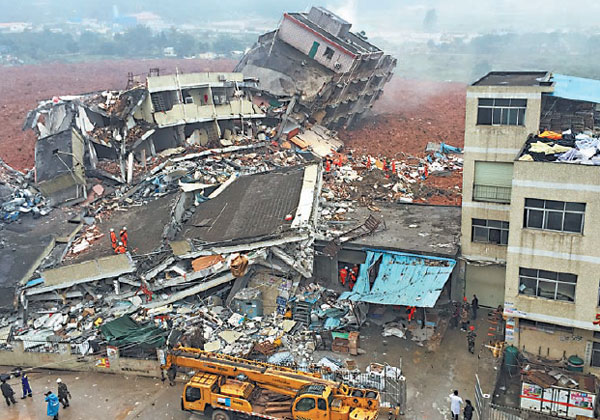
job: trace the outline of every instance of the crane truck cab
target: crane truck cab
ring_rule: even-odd
[[[312,384],[303,386],[294,396],[276,389],[272,390],[270,396],[264,393],[270,390],[242,379],[233,379],[214,374],[202,373],[197,373],[184,387],[181,403],[182,410],[204,413],[213,420],[257,419],[330,420],[374,420],[377,416],[377,407],[365,408],[358,406],[352,406],[345,403],[346,396],[334,394],[334,390],[329,386],[321,384]],[[270,401],[275,392],[280,395],[279,402]]]

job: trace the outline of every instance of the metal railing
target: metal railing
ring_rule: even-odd
[[[510,203],[511,197],[511,187],[493,186],[487,185],[483,185],[475,184],[473,190],[473,200],[478,201],[496,202],[503,203]]]

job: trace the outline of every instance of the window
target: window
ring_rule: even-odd
[[[475,163],[475,173],[473,191],[473,200],[478,201],[505,203],[510,203],[512,181],[513,165],[512,163],[477,161]]]
[[[596,367],[600,367],[600,343],[596,342],[593,342],[592,347],[591,366]]]
[[[315,400],[312,398],[301,398],[296,404],[296,411],[309,411],[315,408],[316,404],[315,405]]]
[[[527,103],[527,99],[512,99],[490,98],[479,98],[477,122],[478,125],[503,125],[522,126],[525,122],[525,114]]]
[[[550,271],[524,268],[519,268],[520,283],[519,288],[519,294],[538,297],[555,300],[571,302],[575,302],[575,290],[577,279],[576,275],[568,273],[559,273]]]
[[[475,242],[489,243],[503,245],[507,245],[508,239],[509,223],[504,221],[480,219],[472,219],[472,241]]]
[[[321,398],[319,398],[317,402],[317,406],[319,410],[327,411],[327,405],[325,399]]]
[[[519,321],[519,328],[530,329],[540,331],[548,333],[554,333],[556,332],[561,333],[574,334],[574,327],[567,327],[554,324],[530,320],[521,318]]]
[[[188,402],[193,402],[197,401],[201,399],[201,391],[199,388],[195,388],[191,386],[188,386],[185,391],[185,400]]]
[[[328,47],[326,47],[325,52],[322,54],[329,60],[331,60],[333,58],[334,50],[332,48]]]
[[[586,203],[576,203],[548,200],[535,199],[525,198],[524,223],[524,227],[528,228],[575,233],[583,233],[585,208]]]

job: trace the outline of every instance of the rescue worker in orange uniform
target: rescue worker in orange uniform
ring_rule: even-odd
[[[122,242],[119,242],[117,247],[115,249],[115,253],[118,254],[122,254],[126,253],[126,248],[124,247]]]
[[[349,287],[352,291],[355,284],[358,277],[359,267],[360,266],[356,265],[350,270],[350,276]]]
[[[345,286],[347,277],[348,275],[348,267],[345,267],[341,269],[339,273],[340,277],[340,281],[343,286]]]
[[[124,247],[127,248],[128,240],[127,227],[123,227],[120,232],[120,239],[123,244]]]
[[[111,228],[110,231],[110,238],[113,250],[115,250],[117,246],[117,237],[114,231],[115,230]]]
[[[414,317],[415,316],[416,308],[415,306],[411,306],[407,308],[408,316],[408,322],[410,323]]]

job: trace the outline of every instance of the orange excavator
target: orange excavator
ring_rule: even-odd
[[[182,410],[204,413],[213,420],[259,419],[280,420],[373,420],[377,418],[380,402],[379,392],[375,390],[351,387],[343,383],[324,379],[317,373],[305,372],[290,368],[186,347],[177,347],[168,351],[164,357],[161,368],[172,373],[178,368],[187,368],[196,372],[184,387],[181,402]]]

